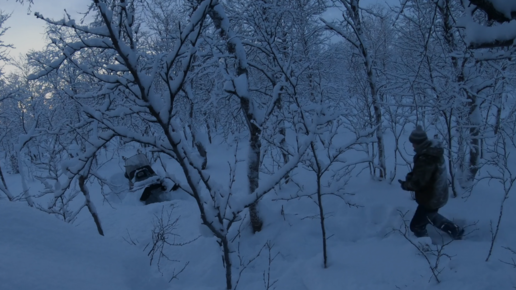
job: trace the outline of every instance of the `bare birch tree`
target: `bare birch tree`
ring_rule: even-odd
[[[356,49],[361,58],[367,81],[368,91],[367,91],[371,106],[373,110],[375,132],[377,141],[378,162],[375,171],[378,170],[378,177],[385,180],[386,168],[385,146],[381,95],[378,80],[378,74],[374,67],[371,50],[370,41],[366,36],[366,32],[364,30],[363,17],[362,13],[365,13],[360,6],[360,0],[335,0],[335,6],[341,8],[343,20],[339,23],[332,22],[322,19],[328,28],[337,34],[342,37]]]

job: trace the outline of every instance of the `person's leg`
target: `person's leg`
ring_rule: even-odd
[[[457,225],[440,214],[436,210],[435,212],[428,214],[428,219],[431,224],[439,229],[444,232],[445,232],[455,239],[461,239],[464,232],[464,230],[459,228]]]
[[[426,228],[430,221],[427,216],[428,214],[428,210],[423,207],[419,205],[418,206],[410,223],[410,229],[414,234],[417,237],[423,237],[428,236]]]

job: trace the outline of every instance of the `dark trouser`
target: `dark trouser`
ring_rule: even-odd
[[[410,224],[410,229],[417,237],[421,237],[428,236],[426,227],[429,223],[444,232],[448,233],[450,236],[455,237],[459,232],[459,228],[452,222],[438,213],[438,209],[429,209],[418,205],[414,215]]]

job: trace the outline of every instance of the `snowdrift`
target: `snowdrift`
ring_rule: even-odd
[[[22,203],[15,203],[0,201],[0,255],[1,259],[0,268],[0,288],[4,290],[49,290],[69,289],[80,290],[134,290],[159,290],[168,288],[166,281],[152,275],[147,257],[141,252],[129,245],[100,236],[94,232],[85,232],[69,224],[64,223],[52,216],[31,208]]]

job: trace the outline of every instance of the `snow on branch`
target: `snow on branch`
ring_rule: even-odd
[[[74,54],[84,49],[98,48],[105,49],[112,49],[112,45],[108,39],[90,38],[92,39],[83,39],[79,42],[66,43],[65,47],[61,49],[63,55],[54,60],[50,64],[46,64],[46,68],[36,73],[32,74],[28,76],[28,80],[35,80],[42,77],[47,75],[51,72],[58,69],[62,65],[65,60],[70,59],[74,56]],[[80,68],[92,76],[95,73],[87,69],[86,71],[84,67]],[[111,76],[111,82],[116,82],[117,78]],[[109,75],[104,77],[110,77]]]
[[[237,71],[237,76],[243,75],[247,76],[247,71],[248,65],[247,61],[246,52],[241,40],[230,27],[229,19],[225,13],[224,9],[220,1],[212,1],[212,8],[209,13],[217,29],[220,29],[221,36],[226,37],[228,42],[228,51],[231,55],[234,53],[238,62]],[[248,84],[246,83],[242,83],[237,86],[240,87],[240,91],[237,90],[237,93],[239,93],[239,97],[247,97],[247,95],[241,95],[242,94],[247,94],[247,87],[243,88]],[[241,79],[238,81],[247,82],[247,79]]]
[[[45,17],[41,14],[37,12],[33,14],[37,17],[35,18],[41,19],[50,24],[71,28],[83,32],[94,35],[105,37],[109,37],[109,32],[104,28],[106,27],[94,27],[78,25],[74,19],[65,20],[65,19],[60,20],[56,21]]]
[[[359,44],[352,39],[348,34],[347,32],[337,25],[334,24],[321,17],[320,19],[327,27],[329,29],[333,31],[338,34],[344,38],[351,44],[356,48],[358,49],[360,48]],[[346,17],[343,19],[347,19]]]
[[[485,12],[489,20],[493,20],[500,23],[504,22],[508,22],[516,18],[516,0],[469,0],[469,2]]]
[[[512,46],[516,37],[516,0],[472,0],[468,1],[475,6],[468,6],[462,19],[459,21],[458,26],[464,28],[466,36],[465,41],[469,48],[475,49],[484,48],[507,47]],[[489,20],[493,20],[498,23],[491,26],[487,26],[476,23],[473,19],[472,15],[478,8],[487,14]]]
[[[465,40],[470,48],[490,48],[497,47],[512,46],[516,37],[516,20],[489,27],[481,25],[473,21],[472,16],[467,14],[463,18],[459,25],[465,28]]]
[[[270,191],[290,172],[297,167],[301,159],[305,153],[317,136],[316,132],[316,128],[319,122],[314,122],[309,130],[309,134],[305,138],[299,147],[296,155],[290,157],[288,162],[276,172],[267,179],[263,180],[260,184],[258,188],[250,195],[246,197],[243,201],[247,207],[252,204],[259,200]]]
[[[67,173],[67,179],[63,184],[59,186],[59,190],[55,192],[54,201],[50,204],[54,206],[59,198],[64,195],[71,185],[76,176],[81,175],[88,175],[84,170],[89,171],[88,165],[92,160],[100,149],[115,137],[115,134],[112,132],[102,132],[98,136],[94,136],[88,140],[89,146],[84,153],[75,158],[68,160],[62,164],[63,168]]]

